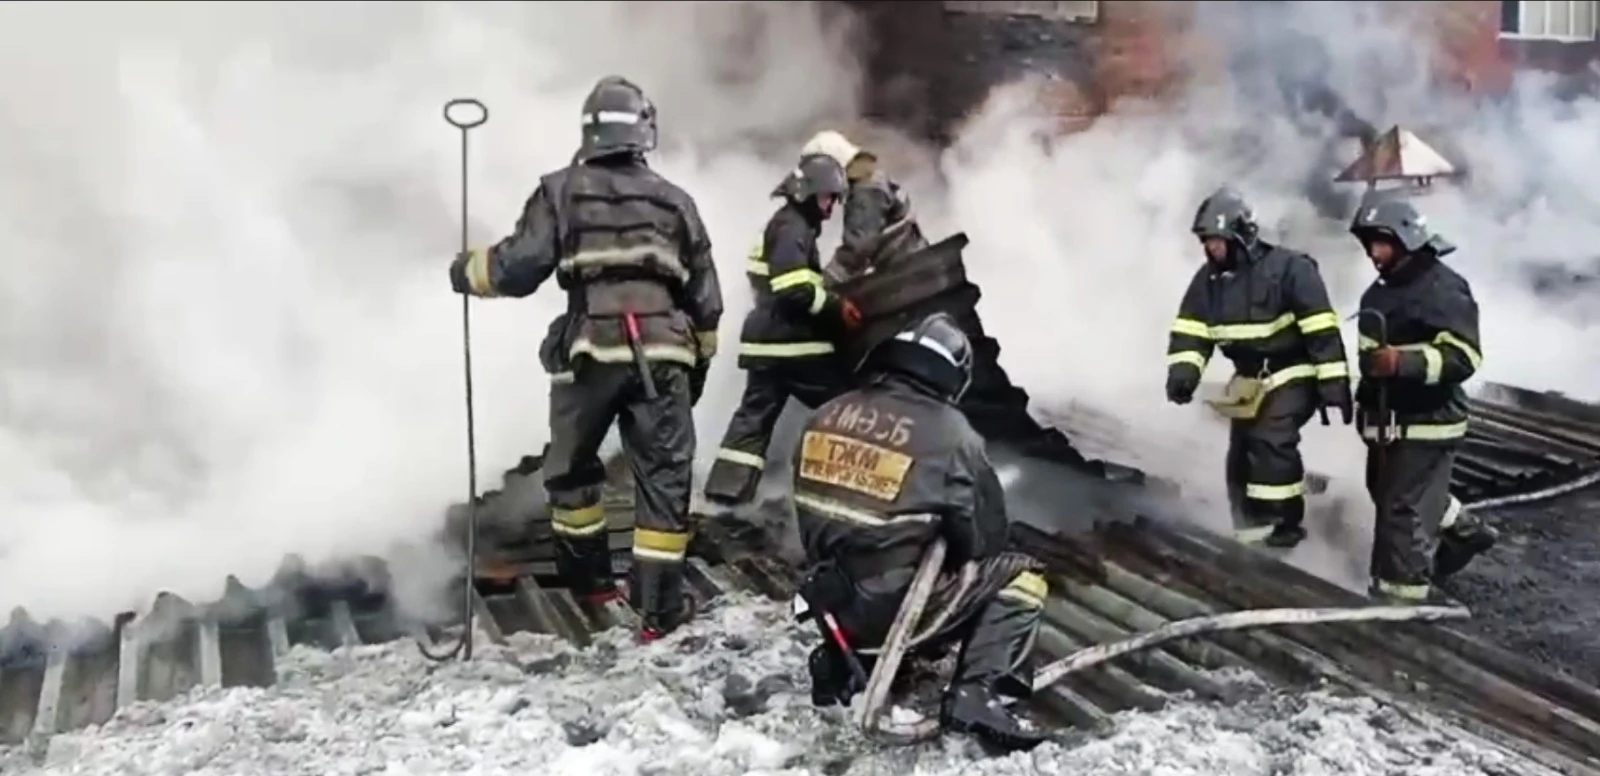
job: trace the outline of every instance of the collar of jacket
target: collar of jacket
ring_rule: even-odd
[[[1391,267],[1386,272],[1380,272],[1380,278],[1386,286],[1403,286],[1409,284],[1421,276],[1438,263],[1439,259],[1431,250],[1426,248],[1404,255]]]

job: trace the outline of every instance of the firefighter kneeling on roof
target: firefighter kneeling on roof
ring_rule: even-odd
[[[1368,446],[1366,479],[1377,513],[1371,564],[1373,595],[1400,604],[1444,599],[1431,587],[1431,579],[1456,571],[1495,542],[1493,531],[1475,520],[1448,491],[1455,455],[1467,433],[1468,413],[1464,384],[1482,364],[1478,309],[1467,280],[1440,260],[1456,247],[1428,229],[1424,219],[1409,202],[1377,194],[1363,203],[1350,226],[1380,275],[1362,296],[1359,317],[1358,427]],[[1445,540],[1436,557],[1436,543]]]
[[[947,542],[947,562],[912,637],[911,649],[924,654],[959,644],[958,664],[943,701],[941,718],[947,729],[973,733],[990,746],[1016,750],[1038,745],[1044,736],[998,703],[1000,696],[1025,697],[1032,692],[1032,672],[1025,667],[1047,590],[1038,562],[1009,550],[1005,495],[980,438],[956,405],[971,380],[972,352],[967,338],[949,316],[941,313],[926,318],[872,350],[859,373],[866,384],[821,406],[806,423],[796,460],[793,494],[800,532],[809,566],[800,594],[813,609],[836,618],[851,650],[827,640],[809,656],[813,699],[819,706],[845,702],[862,689],[849,664],[856,657],[869,668],[900,608],[925,549],[938,537]]]
[[[1232,420],[1225,476],[1237,540],[1280,548],[1291,548],[1304,539],[1304,468],[1299,448],[1301,428],[1319,408],[1337,408],[1346,424],[1351,422],[1352,402],[1348,370],[1337,317],[1332,308],[1316,262],[1308,255],[1260,241],[1252,211],[1242,198],[1224,188],[1202,201],[1192,228],[1204,247],[1207,263],[1197,271],[1182,300],[1168,340],[1166,393],[1168,400],[1181,405],[1191,400],[1214,348],[1220,348],[1237,370],[1222,399],[1211,404]]]

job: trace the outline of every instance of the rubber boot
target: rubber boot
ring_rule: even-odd
[[[854,696],[865,689],[861,682],[855,677],[841,651],[835,645],[825,643],[814,648],[807,659],[812,688],[811,692],[813,705],[819,707],[829,707],[837,705],[848,705]],[[871,657],[860,657],[864,670],[870,673],[874,662]]]
[[[962,644],[957,660],[957,668],[942,705],[941,720],[947,729],[973,734],[987,749],[1007,752],[1031,749],[1048,738],[1043,731],[1013,714],[1004,704],[1004,696],[1018,694],[1024,686],[1031,692],[1031,677],[1021,670],[1034,639],[1040,615],[1039,608],[1012,599],[997,597],[984,606]]]
[[[1001,694],[979,684],[968,683],[954,686],[946,693],[941,712],[941,722],[947,730],[972,734],[988,751],[1004,753],[1029,750],[1049,739],[1044,731],[1026,720],[1015,715],[1004,705]]]
[[[1498,531],[1487,525],[1477,521],[1467,522],[1463,521],[1439,533],[1439,543],[1434,555],[1433,570],[1434,580],[1442,580],[1463,570],[1477,556],[1493,548],[1499,538]]]
[[[1461,602],[1454,599],[1431,585],[1427,585],[1428,589],[1427,593],[1421,597],[1398,595],[1386,590],[1376,579],[1369,587],[1368,591],[1369,597],[1379,604],[1391,606],[1462,606]],[[1425,585],[1428,583],[1414,582],[1405,584]]]
[[[608,537],[604,532],[594,536],[571,537],[560,535],[555,536],[555,558],[557,573],[562,582],[579,601],[597,603],[613,600],[620,596],[611,562]]]
[[[1307,531],[1298,524],[1280,523],[1273,526],[1272,531],[1261,541],[1264,546],[1275,549],[1291,549],[1297,546],[1307,538]]]
[[[696,613],[697,606],[695,600],[685,587],[682,563],[658,562],[636,557],[630,573],[629,604],[641,620],[640,640],[647,642],[665,637],[692,619]]]

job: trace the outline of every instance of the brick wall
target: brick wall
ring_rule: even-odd
[[[1080,125],[1122,96],[1160,97],[1206,59],[1204,42],[1188,36],[1190,3],[1186,0],[1101,0],[1095,21],[1068,20],[1050,12],[1050,7],[1079,9],[1086,4],[987,0],[974,3],[948,3],[932,0],[849,2],[862,16],[866,56],[872,74],[868,102],[873,116],[936,138],[945,135],[954,122],[974,109],[992,86],[1029,74],[1050,80],[1049,103],[1067,128]],[[1514,67],[1583,71],[1600,53],[1600,43],[1567,44],[1499,39],[1500,2],[1493,0],[1438,0],[1427,3],[1393,3],[1398,23],[1412,24],[1438,42],[1441,82],[1469,91],[1494,94],[1508,86]]]

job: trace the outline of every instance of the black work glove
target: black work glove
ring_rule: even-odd
[[[1180,405],[1189,403],[1199,386],[1199,371],[1185,365],[1181,365],[1175,368],[1169,369],[1165,388],[1166,396],[1169,402]]]
[[[1353,421],[1353,400],[1349,380],[1339,379],[1340,380],[1322,381],[1318,385],[1322,407],[1338,409],[1343,425],[1350,425]]]
[[[466,294],[470,293],[470,287],[466,274],[466,266],[473,255],[471,251],[457,253],[449,268],[449,276],[452,289],[455,293]]]

